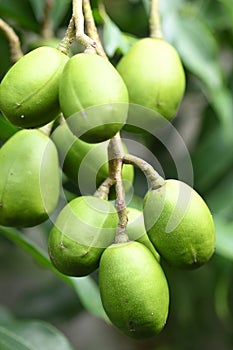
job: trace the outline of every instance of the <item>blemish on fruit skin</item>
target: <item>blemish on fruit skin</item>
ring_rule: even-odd
[[[22,119],[26,116],[23,115],[21,115],[20,118]]]

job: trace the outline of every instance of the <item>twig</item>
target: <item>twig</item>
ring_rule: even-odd
[[[12,63],[14,63],[18,61],[23,55],[23,51],[22,53],[20,42],[19,39],[17,35],[14,31],[12,27],[8,25],[5,21],[0,18],[0,30],[2,30],[7,38],[9,42],[10,48],[11,59]]]
[[[44,38],[49,39],[53,37],[54,35],[51,25],[51,16],[50,18],[52,7],[53,9],[54,1],[55,0],[47,0],[45,1],[44,10],[44,16],[41,28],[41,36]]]
[[[119,219],[117,231],[115,239],[115,243],[122,243],[128,241],[128,237],[126,232],[126,228],[128,220],[128,218],[125,200],[125,193],[122,180],[122,171],[123,159],[124,153],[121,141],[120,134],[118,133],[110,140],[108,148],[109,168],[109,177],[113,179],[115,183],[116,196],[116,200],[115,205],[117,211]]]
[[[96,52],[101,56],[107,59],[107,56],[104,50],[98,33],[93,16],[92,10],[90,4],[90,0],[83,0],[83,10],[85,22],[86,32],[87,30],[87,35],[91,38],[96,42]]]
[[[123,158],[123,163],[128,164],[133,164],[133,165],[138,167],[145,175],[152,189],[156,189],[164,185],[165,181],[155,170],[151,165],[144,160],[138,157],[129,154],[125,154]]]
[[[149,20],[150,30],[150,37],[153,38],[161,39],[163,38],[160,21],[159,1],[160,0],[150,0],[150,16]]]
[[[87,49],[91,49],[96,50],[96,42],[87,35],[85,34],[84,29],[84,18],[82,6],[82,0],[73,0],[73,15],[75,24],[76,32],[76,37],[77,41]]]
[[[64,37],[59,44],[58,49],[59,50],[64,53],[68,55],[69,51],[70,48],[75,38],[75,28],[74,17],[72,16],[70,20],[69,24]]]

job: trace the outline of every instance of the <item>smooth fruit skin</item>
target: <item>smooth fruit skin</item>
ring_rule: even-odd
[[[145,225],[149,238],[161,256],[171,265],[180,268],[196,268],[202,265],[210,259],[214,252],[215,246],[215,230],[212,216],[206,204],[199,194],[185,183],[177,180],[168,179],[163,186],[158,189],[149,191],[146,196],[144,202],[144,217]]]
[[[141,243],[145,245],[152,253],[154,255],[158,262],[160,261],[160,257],[158,253],[155,249],[155,248],[149,239],[145,228],[144,221],[143,213],[142,211],[135,208],[127,207],[128,222],[127,225],[127,233],[131,241],[136,241]]]
[[[1,83],[0,88],[0,109],[6,118],[14,125],[25,128],[32,128],[44,125],[56,118],[60,111],[58,95],[59,82],[63,68],[69,57],[52,47],[40,47],[24,55],[20,60],[16,62],[6,74]]]
[[[151,337],[160,332],[165,325],[168,313],[169,303],[169,292],[166,279],[162,269],[152,253],[142,243],[132,242],[113,244],[105,250],[101,257],[99,271],[99,284],[102,302],[107,315],[111,321],[117,328],[130,337],[137,339]]]
[[[129,103],[136,104],[146,107],[155,111],[170,121],[176,113],[184,93],[185,87],[185,75],[181,61],[174,47],[167,42],[161,39],[148,38],[144,38],[135,43],[117,65],[117,69],[123,78],[128,89],[129,95]]]
[[[103,143],[92,144],[85,142],[78,138],[71,132],[66,123],[65,123],[55,129],[52,135],[52,138],[58,150],[61,166],[64,172],[74,183],[78,183],[84,193],[92,188],[94,192],[99,185],[108,177],[108,147],[109,141],[101,142]],[[126,191],[131,187],[134,177],[134,168],[130,165],[124,165],[122,172],[123,183]]]
[[[103,58],[95,54],[80,53],[72,57],[66,65],[63,72],[59,92],[60,103],[62,111],[72,132],[77,136],[87,142],[93,143],[107,140],[113,137],[123,126],[127,118],[128,106],[128,92],[122,78],[112,64]]]
[[[92,196],[80,196],[68,203],[59,214],[49,235],[48,250],[52,262],[57,269],[64,274],[79,277],[87,275],[91,273],[98,267],[100,258],[105,248],[113,242],[118,222],[118,215],[113,205],[108,201]]]
[[[35,226],[46,220],[54,210],[57,204],[60,191],[60,182],[58,156],[56,148],[51,139],[38,130],[25,130],[19,131],[15,134],[4,144],[0,150],[0,162],[1,166],[0,179],[0,225],[18,227],[24,227]]]

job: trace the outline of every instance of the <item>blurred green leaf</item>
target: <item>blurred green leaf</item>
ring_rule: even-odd
[[[28,254],[34,258],[37,263],[52,270],[63,280],[73,288],[80,300],[82,304],[89,312],[94,314],[99,317],[107,319],[101,302],[98,286],[90,276],[86,276],[81,278],[75,278],[71,277],[61,274],[58,270],[54,268],[47,254],[43,251],[32,241],[19,231],[13,228],[6,227],[0,226],[0,234],[2,234],[17,245],[24,249]]]
[[[33,10],[34,14],[37,19],[37,20],[39,23],[43,20],[44,14],[44,12],[45,0],[29,0],[30,3]]]
[[[214,219],[216,230],[216,253],[232,261],[233,261],[233,221],[229,221],[225,220],[219,216],[215,214]]]
[[[224,138],[223,134],[219,128],[215,128],[212,132],[207,134],[201,141],[193,153],[192,158],[193,167],[195,175],[195,187],[201,192],[207,191],[231,168],[233,164],[233,141],[229,143],[229,140]]]
[[[71,350],[73,349],[63,334],[54,327],[49,324],[45,322],[35,320],[25,321],[21,321],[13,320],[15,321],[8,322],[5,327],[0,325],[0,348],[6,350],[36,350],[40,349],[53,350]]]
[[[233,127],[233,105],[231,93],[225,83],[219,55],[219,48],[213,32],[209,28],[206,22],[200,19],[196,16],[192,17],[184,14],[181,16],[178,10],[165,16],[163,24],[164,34],[165,38],[172,43],[177,49],[186,68],[200,80],[204,94],[207,96],[209,102],[214,109],[222,125],[222,128],[226,137],[230,138],[232,135],[231,131]]]
[[[53,29],[56,30],[61,23],[64,18],[71,7],[71,0],[56,0],[53,7],[52,12],[51,14],[52,18]],[[71,13],[71,10],[70,11]]]
[[[119,28],[110,18],[105,12],[102,16],[104,20],[103,33],[103,39],[104,47],[108,56],[112,57],[118,49],[122,54],[125,54],[137,39],[133,36],[122,32]]]
[[[31,30],[37,32],[39,31],[39,26],[28,0],[0,0],[0,12],[2,17],[6,17],[7,20],[10,19],[14,20],[17,24],[21,25],[23,28]]]

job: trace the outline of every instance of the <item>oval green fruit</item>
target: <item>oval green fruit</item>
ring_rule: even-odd
[[[57,269],[64,274],[78,277],[90,274],[98,267],[100,258],[105,248],[111,244],[114,240],[116,229],[118,222],[118,215],[113,205],[109,202],[100,198],[92,196],[80,196],[69,202],[62,210],[59,214],[51,231],[49,237],[48,250],[52,262]]]
[[[145,225],[149,238],[161,256],[169,263],[174,266],[181,268],[196,268],[207,262],[214,253],[215,243],[215,230],[212,216],[206,204],[197,192],[186,184],[180,181],[171,179],[166,181],[163,186],[155,190],[150,190],[145,197],[144,206],[144,217]]]
[[[169,303],[169,292],[166,279],[162,269],[152,253],[141,243],[131,241],[126,243],[113,244],[104,251],[101,257],[99,271],[99,283],[102,302],[107,315],[111,321],[117,328],[130,337],[139,339],[153,336],[160,332],[165,325],[168,313]]]
[[[1,166],[0,179],[0,225],[27,227],[37,225],[46,220],[54,210],[58,201],[60,189],[60,182],[58,158],[57,151],[55,146],[48,136],[37,130],[25,130],[19,131],[15,134],[4,144],[0,150],[0,162]]]
[[[151,38],[146,38],[138,40],[123,57],[118,64],[117,69],[125,81],[129,94],[129,103],[136,104],[146,107],[155,111],[170,121],[174,117],[183,96],[185,88],[185,76],[182,64],[178,54],[174,47],[164,40]],[[133,116],[129,119],[133,122]],[[133,113],[135,112],[133,108]]]
[[[25,128],[32,128],[41,126],[53,120],[60,112],[59,101],[58,96],[59,82],[63,68],[69,58],[64,54],[54,48],[48,47],[40,47],[28,53],[15,63],[6,74],[1,83],[0,88],[0,109],[6,118],[14,125]]]
[[[117,71],[111,63],[103,58],[95,54],[80,53],[72,57],[66,65],[63,72],[59,92],[60,103],[62,111],[72,132],[77,136],[87,142],[94,143],[104,141],[113,137],[123,126],[127,118],[128,106],[128,92],[123,80]]]
[[[140,243],[145,245],[152,253],[158,261],[160,261],[160,257],[158,253],[155,249],[155,248],[149,239],[145,228],[144,221],[143,212],[135,208],[127,207],[128,217],[127,229],[127,233],[129,238],[129,240],[134,241],[140,242]]]
[[[85,142],[78,138],[71,132],[66,123],[64,123],[55,129],[52,135],[52,138],[58,150],[61,165],[64,172],[73,182],[79,185],[83,193],[89,192],[90,193],[94,193],[96,189],[108,176],[108,147],[109,141],[93,144]],[[134,177],[134,169],[132,165],[124,165],[122,172],[122,177],[126,193],[131,188]],[[123,144],[123,146],[127,152],[126,147]]]

